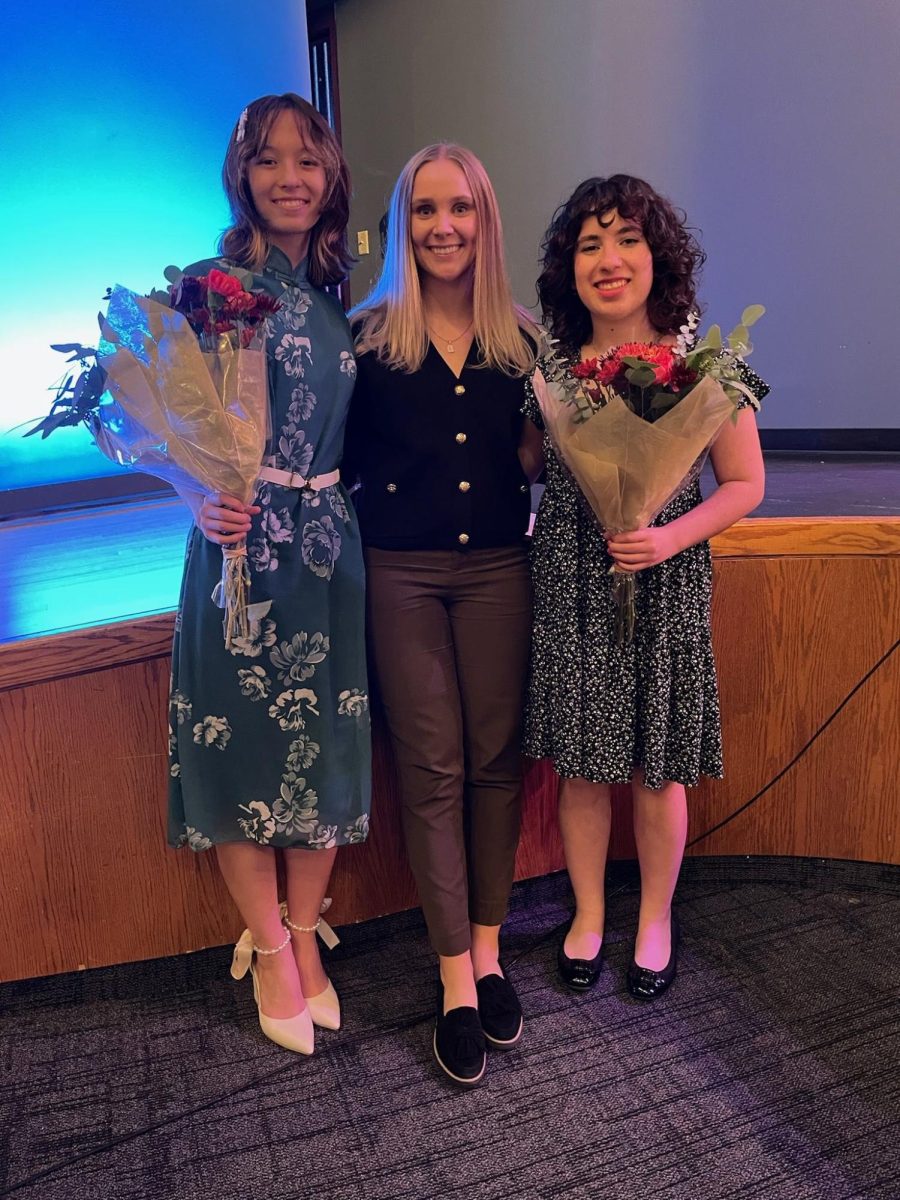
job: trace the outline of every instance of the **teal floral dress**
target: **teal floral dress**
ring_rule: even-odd
[[[223,566],[221,550],[193,526],[189,536],[175,636],[169,718],[170,768],[169,843],[201,851],[217,843],[251,841],[271,847],[327,848],[366,840],[370,798],[370,738],[364,631],[364,571],[358,524],[342,482],[314,492],[261,482],[254,502],[260,506],[247,540],[251,580],[250,635],[229,652],[224,645],[221,610],[210,599]],[[333,471],[341,462],[345,422],[357,370],[347,323],[337,299],[309,285],[305,262],[294,270],[284,253],[273,248],[254,284],[282,302],[266,328],[272,431],[266,465],[311,477]],[[230,266],[225,260],[207,260],[188,269],[196,274]]]

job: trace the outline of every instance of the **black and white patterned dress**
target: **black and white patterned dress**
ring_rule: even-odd
[[[546,484],[534,528],[531,553],[534,599],[531,673],[526,704],[524,750],[530,757],[551,759],[558,775],[606,783],[629,782],[636,767],[643,768],[646,785],[655,789],[670,781],[694,786],[701,774],[720,779],[723,770],[719,701],[710,625],[712,573],[709,543],[704,541],[639,574],[636,581],[636,621],[632,644],[619,647],[616,628],[617,614],[609,573],[612,563],[597,521],[568,471],[561,465],[545,433]],[[697,506],[703,498],[696,480],[670,501],[652,524],[667,524]],[[531,384],[526,389],[525,414],[541,429],[544,425]],[[758,382],[760,396],[768,390],[748,369],[748,383]]]

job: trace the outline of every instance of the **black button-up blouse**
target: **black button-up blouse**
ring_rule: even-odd
[[[428,550],[495,548],[523,543],[530,515],[530,489],[517,454],[523,424],[524,381],[478,365],[478,348],[474,342],[458,380],[431,344],[419,371],[407,374],[379,363],[371,351],[357,359],[358,375],[348,420],[342,475],[348,487],[358,478],[361,486],[354,496],[364,545],[383,549]]]

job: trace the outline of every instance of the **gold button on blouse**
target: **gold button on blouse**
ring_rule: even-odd
[[[398,488],[395,483],[387,483],[386,488],[387,492],[392,494],[397,492]]]
[[[524,493],[529,491],[529,487],[527,484],[523,484],[521,485],[520,486],[520,492]]]
[[[454,389],[455,395],[460,396],[464,395],[466,390],[464,385],[457,384]]]
[[[457,433],[455,438],[456,442],[460,444],[464,444],[467,440],[467,435],[463,432]]]
[[[459,490],[464,493],[468,491],[471,485],[468,481],[462,480],[458,485]]]
[[[469,541],[469,535],[466,533],[462,533],[458,535],[458,542],[463,545],[466,545]]]

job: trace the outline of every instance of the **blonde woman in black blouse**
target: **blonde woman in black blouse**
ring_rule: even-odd
[[[524,544],[530,510],[528,469],[541,438],[521,414],[524,379],[533,368],[537,329],[512,300],[504,264],[501,226],[494,193],[483,166],[471,152],[453,144],[437,144],[416,153],[401,172],[391,199],[384,269],[373,291],[354,312],[358,369],[345,458],[361,479],[358,507],[367,567],[369,630],[375,671],[398,767],[407,848],[433,947],[439,956],[441,981],[434,1044],[436,1060],[452,1080],[467,1087],[480,1082],[486,1066],[485,1045],[508,1049],[522,1036],[522,1009],[499,961],[499,935],[513,878],[521,804],[520,731],[530,626],[529,576]]]

